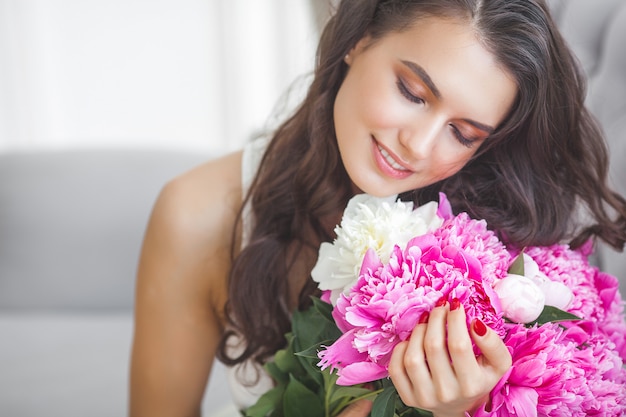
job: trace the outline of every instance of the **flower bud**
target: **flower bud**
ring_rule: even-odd
[[[510,320],[517,323],[529,323],[537,319],[543,310],[545,303],[545,296],[542,290],[530,279],[524,276],[510,274],[495,284],[494,289],[500,299],[504,316]]]
[[[545,304],[562,310],[566,310],[572,302],[574,297],[572,290],[561,282],[550,280],[544,273],[540,271],[539,267],[535,261],[528,255],[524,253],[524,275],[534,281],[537,286],[541,289],[545,297]]]

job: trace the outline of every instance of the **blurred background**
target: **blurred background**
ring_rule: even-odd
[[[272,127],[293,109],[307,87],[320,27],[330,13],[328,0],[0,0],[0,415],[16,417],[126,416],[128,364],[132,331],[132,312],[135,270],[145,226],[157,194],[165,181],[205,160],[239,148],[254,135]],[[611,152],[611,178],[617,189],[626,194],[626,4],[621,0],[549,0],[564,34],[580,60],[590,80],[589,106],[605,128]],[[210,415],[228,406],[230,396],[219,364],[213,373],[203,409]],[[601,248],[597,261],[626,284],[626,255]]]
[[[0,151],[122,147],[126,148],[190,150],[217,153],[237,149],[251,133],[264,127],[278,100],[292,82],[312,69],[317,38],[316,14],[309,0],[34,0],[0,0]]]
[[[270,127],[292,109],[306,87],[314,60],[319,24],[328,12],[324,0],[0,0],[0,416],[126,416],[128,363],[132,333],[132,311],[135,270],[145,226],[158,191],[167,180],[205,160],[240,148],[252,136]],[[204,406],[207,415],[229,403],[229,392],[218,364]]]

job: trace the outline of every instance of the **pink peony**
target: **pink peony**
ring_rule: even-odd
[[[543,301],[533,296],[530,304],[519,304],[521,291],[508,285],[519,283],[507,273],[516,250],[509,251],[483,220],[473,220],[465,212],[455,216],[444,194],[435,213],[431,204],[429,213],[444,222],[440,227],[406,241],[382,233],[379,244],[366,251],[358,270],[357,282],[339,295],[332,315],[343,335],[319,353],[319,367],[338,371],[338,385],[355,385],[387,377],[390,358],[395,346],[408,338],[422,315],[432,310],[440,299],[458,299],[465,309],[468,327],[474,318],[479,318],[502,337],[513,357],[513,366],[494,388],[486,405],[476,411],[475,416],[617,416],[626,415],[626,322],[624,318],[624,303],[618,290],[618,280],[589,264],[590,244],[573,251],[566,245],[525,248],[525,276],[542,289],[546,303],[568,311],[584,320],[528,326],[519,323],[536,319]],[[358,236],[364,226],[361,221],[346,237],[348,244]],[[381,218],[384,227],[393,215]],[[517,323],[504,323],[504,314]],[[367,217],[379,221],[380,215]],[[328,301],[333,300],[326,291],[325,296]],[[354,261],[346,263],[353,269]]]
[[[442,246],[448,245],[452,245],[461,249],[466,253],[479,261],[481,265],[483,278],[491,285],[498,279],[505,277],[512,259],[510,254],[503,243],[499,239],[494,232],[488,229],[486,221],[471,219],[467,213],[461,213],[455,217],[446,220],[442,226],[434,231],[435,236],[442,242]]]
[[[503,336],[503,320],[493,307],[482,281],[482,267],[481,262],[458,247],[449,244],[432,233],[411,239],[404,250],[396,245],[387,265],[381,262],[374,251],[368,251],[363,262],[359,279],[348,295],[342,294],[333,312],[333,316],[343,335],[338,341],[320,352],[320,365],[323,369],[329,367],[338,369],[338,385],[350,385],[372,381],[387,376],[387,369],[393,348],[401,341],[407,340],[422,314],[433,309],[438,300],[443,298],[449,301],[456,297],[466,309],[468,325],[476,316]]]
[[[619,282],[616,277],[602,272],[596,267],[590,265],[588,260],[589,250],[586,245],[577,250],[572,250],[566,245],[554,245],[547,247],[534,247],[526,248],[525,252],[537,263],[541,272],[545,274],[550,280],[563,283],[573,291],[573,299],[567,308],[568,312],[588,320],[592,320],[598,323],[598,330],[608,337],[614,344],[622,359],[626,360],[626,322],[624,318],[624,303],[619,292]]]
[[[626,371],[622,366],[622,361],[614,350],[610,341],[603,337],[599,337],[589,326],[593,327],[592,322],[584,322],[579,326],[574,326],[566,330],[554,322],[528,328],[518,324],[509,326],[505,340],[513,359],[513,366],[492,391],[490,400],[484,407],[475,413],[473,417],[494,416],[523,416],[580,417],[591,415],[612,416],[622,416],[626,411]]]

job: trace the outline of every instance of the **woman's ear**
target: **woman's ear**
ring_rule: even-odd
[[[350,49],[350,51],[346,54],[344,58],[344,62],[350,67],[355,57],[355,56],[359,55],[371,42],[371,38],[369,35],[365,35],[364,37],[360,39],[354,47]]]

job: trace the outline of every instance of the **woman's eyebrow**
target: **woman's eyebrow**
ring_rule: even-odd
[[[413,72],[417,76],[422,80],[431,91],[435,97],[439,99],[442,97],[440,92],[428,74],[425,69],[416,63],[411,61],[402,60],[401,62]]]
[[[491,134],[495,131],[495,128],[470,119],[463,119],[465,122],[474,126],[479,129]]]
[[[441,99],[441,94],[436,86],[424,68],[412,61],[402,60],[401,62],[412,71],[415,75],[421,79],[426,86],[430,89],[433,94],[437,99]],[[491,134],[495,131],[495,128],[470,119],[464,119],[464,121],[468,123],[481,130]]]

